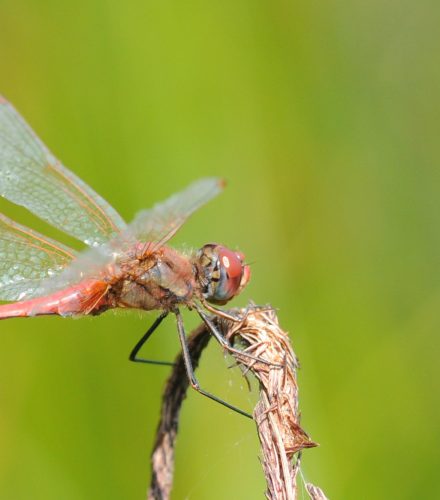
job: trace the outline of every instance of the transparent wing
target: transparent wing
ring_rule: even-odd
[[[127,226],[118,213],[103,199],[88,186],[59,162],[44,145],[9,102],[0,96],[0,195],[9,200],[28,209],[43,220],[91,246],[101,245]]]
[[[26,299],[39,295],[41,282],[46,278],[59,274],[76,256],[75,251],[30,229],[20,225],[0,214],[0,300],[14,301]]]
[[[163,202],[148,210],[141,211],[127,228],[105,244],[82,252],[59,276],[52,279],[43,284],[44,293],[49,293],[76,283],[85,278],[105,279],[105,276],[118,274],[120,270],[119,265],[126,258],[130,258],[130,253],[138,255],[155,252],[162,245],[173,236],[191,214],[201,206],[220,193],[223,187],[223,181],[216,178],[206,178],[192,184],[185,190],[172,196]]]
[[[183,191],[172,196],[163,202],[156,205],[150,209],[139,212],[127,229],[125,233],[132,236],[135,240],[148,243],[148,251],[154,251],[162,245],[175,234],[191,214],[214,197],[220,193],[224,185],[224,181],[217,178],[206,178],[195,182],[190,185]]]

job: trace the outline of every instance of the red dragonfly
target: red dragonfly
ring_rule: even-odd
[[[249,281],[250,270],[242,254],[217,244],[208,244],[188,256],[165,245],[192,213],[222,191],[223,182],[215,178],[202,179],[150,209],[139,212],[130,224],[126,224],[120,215],[101,197],[55,158],[9,102],[0,96],[0,195],[13,203],[23,206],[46,222],[85,243],[89,248],[81,253],[15,222],[0,213],[0,300],[13,302],[0,306],[0,319],[46,315],[72,316],[96,315],[113,308],[126,308],[161,311],[160,315],[130,353],[130,360],[144,363],[171,364],[137,357],[142,346],[169,313],[174,313],[190,384],[198,392],[244,415],[249,415],[201,388],[194,374],[188,350],[180,308],[184,306],[197,311],[215,338],[226,350],[254,357],[234,348],[220,333],[205,311],[230,317],[212,304],[223,305],[239,293]]]

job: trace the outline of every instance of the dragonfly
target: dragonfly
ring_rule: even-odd
[[[232,320],[237,319],[219,308],[241,292],[250,280],[250,269],[243,254],[216,243],[209,243],[192,253],[182,253],[166,244],[194,212],[221,192],[225,183],[219,178],[205,178],[191,184],[187,188],[150,208],[139,212],[128,225],[115,209],[82,180],[59,162],[10,103],[0,95],[0,195],[11,202],[24,207],[44,221],[87,245],[88,249],[79,252],[16,222],[0,213],[0,300],[8,303],[0,305],[0,319],[46,315],[56,315],[64,317],[98,315],[110,309],[157,310],[161,313],[130,353],[129,359],[135,362],[159,364],[173,364],[142,358],[137,354],[168,314],[174,314],[189,383],[197,392],[247,417],[253,416],[201,388],[194,374],[181,312],[182,307],[196,311],[211,333],[225,350],[261,360],[235,348],[219,331],[209,313]]]

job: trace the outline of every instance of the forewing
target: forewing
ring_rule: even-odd
[[[223,181],[216,178],[206,178],[192,184],[185,190],[172,196],[163,202],[148,210],[141,211],[127,228],[104,245],[84,251],[57,277],[43,283],[44,293],[51,293],[70,284],[76,283],[85,278],[94,278],[104,280],[109,276],[116,276],[120,271],[120,264],[131,250],[136,255],[144,255],[154,252],[170,238],[171,238],[193,212],[220,192],[223,187]]]
[[[59,229],[91,246],[101,245],[127,226],[118,213],[102,198],[55,158],[9,102],[0,97],[0,195],[9,200],[28,209],[42,219]]]
[[[191,184],[183,191],[173,195],[162,203],[157,204],[150,209],[139,212],[133,221],[128,227],[125,233],[134,237],[137,241],[148,242],[148,251],[154,251],[162,245],[174,235],[192,213],[220,193],[224,185],[224,181],[217,178],[205,178]]]
[[[42,281],[46,278],[58,275],[77,256],[75,251],[30,229],[20,225],[0,214],[0,300],[15,301],[31,298],[41,293],[40,288]]]

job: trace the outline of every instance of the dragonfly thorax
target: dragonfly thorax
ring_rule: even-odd
[[[192,263],[188,258],[168,247],[163,248],[144,259],[131,261],[117,287],[118,303],[119,307],[125,307],[149,310],[158,309],[171,310],[181,303],[189,303],[196,287]]]

